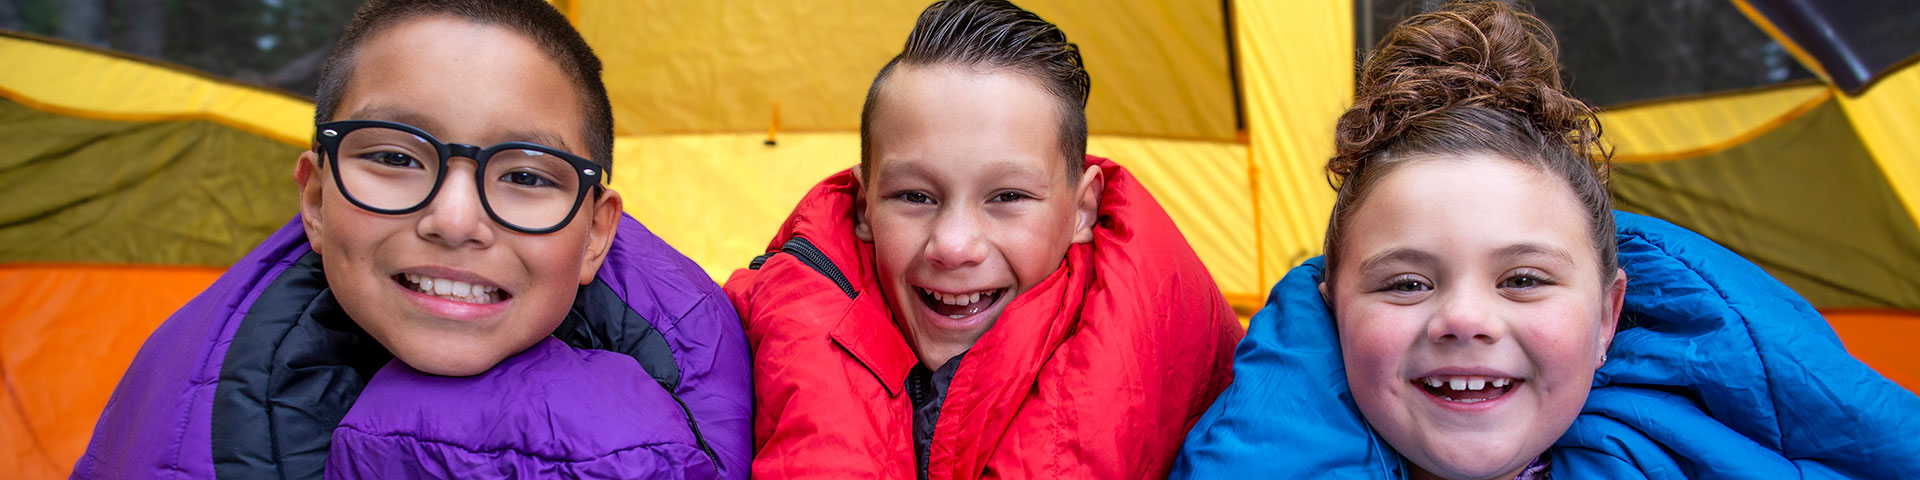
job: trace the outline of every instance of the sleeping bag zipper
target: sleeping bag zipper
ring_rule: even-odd
[[[851,283],[832,261],[814,245],[803,237],[796,236],[784,243],[780,251],[791,254],[802,263],[831,280],[851,299],[857,297],[857,292]],[[750,265],[750,269],[758,269],[773,255],[780,252],[772,252],[754,258]]]

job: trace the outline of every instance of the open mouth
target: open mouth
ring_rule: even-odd
[[[409,290],[449,301],[471,304],[490,304],[502,302],[511,297],[509,293],[497,287],[454,280],[430,277],[402,272],[391,277],[398,283]]]
[[[987,310],[999,299],[1006,289],[997,289],[980,291],[962,294],[950,294],[934,291],[919,287],[915,287],[923,304],[929,309],[938,314],[946,316],[952,319],[961,319],[975,315]]]
[[[1525,380],[1503,377],[1436,375],[1415,379],[1411,381],[1430,395],[1449,402],[1466,403],[1478,403],[1502,397]]]

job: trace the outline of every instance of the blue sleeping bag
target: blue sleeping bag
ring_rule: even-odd
[[[1616,211],[1620,263],[1629,278],[1622,323],[1580,416],[1550,450],[1555,478],[1920,478],[1920,399],[1850,356],[1826,321],[1804,299],[1741,257],[1694,233],[1657,219]],[[1347,387],[1334,321],[1317,289],[1324,263],[1318,257],[1292,270],[1273,290],[1235,352],[1235,380],[1190,431],[1171,478],[1405,478],[1408,472],[1401,458],[1364,423]]]

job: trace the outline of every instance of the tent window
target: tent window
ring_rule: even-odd
[[[0,28],[52,37],[149,58],[158,59],[244,82],[311,96],[317,87],[319,71],[331,46],[362,1],[353,0],[0,0]]]
[[[1791,54],[1725,0],[1556,0],[1532,3],[1537,15],[1553,30],[1560,43],[1564,78],[1573,94],[1597,106],[1612,106],[1645,100],[1747,89],[1814,78]],[[1355,0],[1355,32],[1360,58],[1395,24],[1413,14],[1433,10],[1443,2],[1436,0]]]

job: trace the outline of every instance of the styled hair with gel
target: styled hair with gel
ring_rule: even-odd
[[[1087,136],[1085,109],[1090,94],[1091,82],[1077,45],[1068,41],[1064,32],[1035,14],[1004,0],[943,0],[934,3],[922,12],[907,39],[903,51],[881,69],[870,87],[861,115],[861,171],[867,173],[871,162],[870,131],[879,99],[889,76],[898,66],[957,66],[989,71],[1012,71],[1029,77],[1057,100],[1060,151],[1068,165],[1069,179],[1076,180],[1084,167]]]

